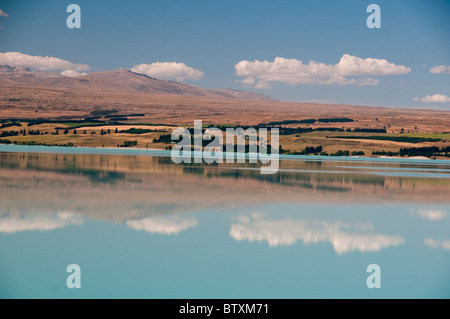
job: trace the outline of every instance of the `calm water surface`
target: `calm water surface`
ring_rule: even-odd
[[[0,145],[0,297],[5,298],[450,298],[450,161],[308,157],[283,157],[278,174],[261,176],[257,165],[230,164],[224,165],[175,165],[167,153],[136,150],[122,150],[8,146]],[[68,264],[78,264],[81,269],[81,289],[69,289],[66,284]],[[377,263],[381,268],[381,288],[368,289],[366,267]]]

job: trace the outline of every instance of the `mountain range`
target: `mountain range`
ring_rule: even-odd
[[[55,72],[33,71],[28,68],[21,66],[0,65],[0,84],[20,84],[30,86],[57,87],[66,89],[95,91],[133,92],[160,94],[171,94],[176,95],[236,99],[242,99],[266,101],[277,101],[277,100],[259,93],[229,89],[207,89],[196,86],[173,81],[159,79],[125,69],[114,70],[110,71],[96,72],[76,77],[68,77]]]

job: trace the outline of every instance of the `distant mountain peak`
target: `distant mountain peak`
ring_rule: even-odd
[[[30,72],[32,71],[28,68],[20,65],[19,66],[1,65],[0,66],[0,73],[21,73]]]

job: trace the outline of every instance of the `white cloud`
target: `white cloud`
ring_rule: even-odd
[[[78,72],[85,71],[89,70],[89,66],[85,64],[76,64],[69,61],[54,57],[42,56],[34,56],[25,54],[18,52],[11,52],[1,53],[0,51],[0,65],[20,66],[24,66],[42,71],[65,71],[70,70]]]
[[[440,210],[418,210],[417,212],[417,216],[418,215],[424,219],[427,219],[433,221],[437,221],[443,219],[447,217],[447,212]]]
[[[189,80],[200,80],[203,76],[204,73],[201,71],[188,66],[184,63],[170,62],[158,62],[150,64],[140,64],[130,69],[132,71],[136,73],[144,74],[152,77],[166,79],[174,79],[178,81]]]
[[[9,15],[5,13],[1,8],[0,11],[0,16],[3,17],[9,17]]]
[[[365,59],[347,54],[344,54],[337,64],[326,64],[314,61],[304,64],[301,60],[276,57],[273,62],[256,60],[252,62],[245,60],[241,61],[235,65],[236,75],[242,77],[241,83],[258,88],[270,88],[272,82],[279,82],[288,84],[293,86],[298,84],[325,85],[335,84],[340,85],[350,85],[350,84],[362,86],[372,85],[373,86],[379,84],[379,79],[372,78],[369,76],[379,76],[405,74],[409,73],[411,69],[404,66],[391,63],[384,59],[377,59],[369,58]]]
[[[130,220],[126,222],[128,226],[136,230],[143,230],[152,233],[168,234],[169,235],[176,234],[180,232],[189,228],[194,227],[198,225],[198,221],[193,218],[167,217],[162,217],[157,216],[153,217],[148,217],[138,220]]]
[[[430,69],[430,72],[433,73],[437,74],[441,73],[445,74],[450,74],[450,66],[440,65],[439,66],[435,66]]]
[[[427,238],[424,240],[424,244],[429,247],[432,248],[442,248],[446,250],[450,250],[450,240],[445,239],[439,240],[432,238]]]
[[[60,73],[62,74],[62,75],[70,77],[75,77],[83,75],[86,75],[86,73],[81,73],[77,71],[73,70],[66,70]]]
[[[11,217],[0,219],[0,232],[7,233],[12,233],[21,231],[40,230],[51,230],[64,227],[70,225],[79,225],[83,223],[83,220],[77,215],[73,213],[67,212],[60,212],[55,215],[43,216],[36,215],[31,216],[21,217]]]
[[[341,74],[345,76],[370,75],[375,76],[396,75],[409,73],[411,69],[407,67],[401,65],[397,65],[389,62],[385,59],[379,59],[369,58],[363,59],[359,57],[348,55],[350,54],[344,54],[341,58],[339,62],[335,67],[339,72]]]
[[[418,98],[418,97],[413,98],[413,101],[427,102],[434,103],[445,103],[450,102],[450,97],[445,96],[447,95],[437,94],[433,94],[435,95],[426,95],[426,96],[422,98]]]
[[[396,246],[404,243],[404,238],[397,236],[384,235],[373,233],[367,233],[373,228],[373,224],[348,223],[338,222],[293,220],[288,218],[283,220],[269,220],[258,214],[254,214],[251,219],[240,218],[239,223],[232,224],[230,231],[230,236],[237,240],[260,241],[267,241],[270,246],[274,247],[284,245],[291,245],[300,240],[305,244],[324,242],[330,242],[337,253],[341,254],[352,251],[358,251],[362,252],[373,251],[378,251],[383,248],[390,246]]]

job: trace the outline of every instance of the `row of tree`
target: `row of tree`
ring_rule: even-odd
[[[32,130],[26,131],[24,128],[23,130],[17,131],[3,131],[0,133],[0,137],[16,136],[21,135],[44,135],[44,134],[44,132],[40,132],[40,130]],[[45,133],[46,134],[48,134],[48,132]]]
[[[443,156],[450,157],[450,147],[448,146],[440,148],[436,146],[431,146],[431,147],[409,148],[401,148],[399,151],[399,155],[403,157],[404,156],[412,157],[413,156],[421,156],[428,157]]]

